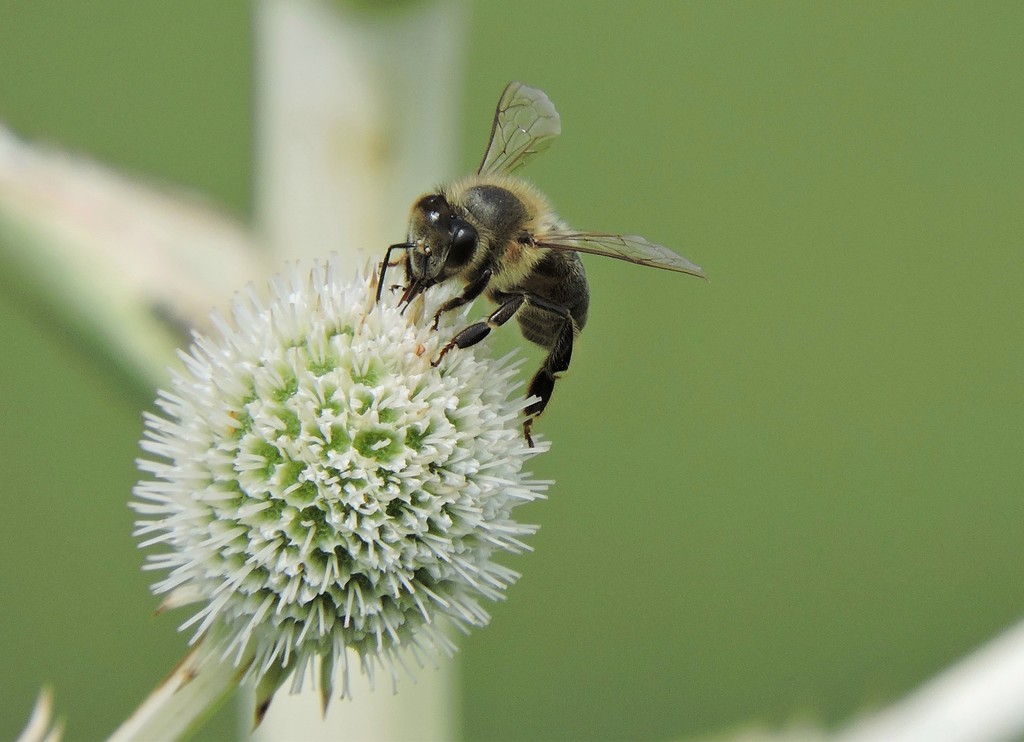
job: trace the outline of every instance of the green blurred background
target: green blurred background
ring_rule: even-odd
[[[461,658],[462,732],[467,739],[656,739],[718,732],[751,722],[773,726],[799,719],[830,725],[896,698],[1024,615],[1024,383],[1024,43],[1024,4],[1017,2],[519,2],[471,2],[466,72],[452,71],[452,84],[464,87],[463,164],[477,164],[497,94],[510,78],[546,89],[562,113],[563,137],[528,172],[575,227],[641,232],[705,266],[711,283],[590,258],[593,310],[570,373],[538,429],[555,442],[534,469],[558,483],[525,517],[543,525],[530,553],[511,562],[525,577],[493,611],[493,624],[465,640]],[[125,504],[134,481],[141,409],[152,404],[50,327],[12,280],[0,281],[0,450],[4,451],[0,699],[0,738],[11,738],[23,724],[39,686],[52,683],[72,741],[108,734],[183,653],[175,617],[156,619]],[[26,137],[62,144],[118,166],[196,188],[245,219],[251,198],[251,8],[245,3],[42,0],[0,0],[0,119]],[[233,735],[232,715],[222,712],[201,739]]]

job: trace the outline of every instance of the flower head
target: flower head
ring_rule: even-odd
[[[163,413],[148,415],[140,468],[151,476],[135,488],[141,546],[161,546],[164,552],[148,556],[148,568],[170,571],[153,589],[165,596],[164,607],[200,604],[182,628],[191,628],[205,656],[246,666],[268,700],[289,676],[295,689],[311,671],[326,704],[339,669],[343,696],[348,693],[348,651],[353,651],[371,680],[379,664],[391,670],[408,650],[420,662],[424,654],[453,651],[443,629],[447,621],[464,630],[489,622],[481,601],[499,599],[518,574],[492,560],[497,553],[523,551],[522,538],[536,529],[512,520],[512,509],[542,495],[547,483],[529,479],[522,466],[535,452],[521,438],[519,416],[524,404],[510,357],[494,360],[467,349],[448,354],[438,369],[430,366],[440,347],[457,329],[450,318],[436,332],[390,305],[375,305],[368,279],[341,280],[336,258],[303,274],[297,267],[274,281],[265,303],[251,288],[232,303],[232,321],[214,315],[218,339],[197,335],[189,352],[180,354],[186,367],[156,399]]]

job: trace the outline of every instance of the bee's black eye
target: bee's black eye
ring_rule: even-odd
[[[452,223],[452,232],[451,245],[448,256],[448,265],[459,266],[469,262],[476,248],[478,238],[476,230],[464,220],[455,218]]]
[[[420,199],[417,203],[416,208],[422,212],[430,223],[436,224],[446,217],[450,214],[450,208],[444,197],[439,194],[430,194]]]

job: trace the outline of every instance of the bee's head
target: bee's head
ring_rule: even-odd
[[[474,227],[454,211],[445,197],[440,194],[429,194],[418,200],[413,207],[410,219],[408,242],[410,246],[408,264],[412,279],[426,288],[458,274],[470,263],[478,243],[478,234]]]

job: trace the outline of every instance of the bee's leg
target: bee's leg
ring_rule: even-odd
[[[471,280],[465,287],[461,295],[454,297],[443,304],[435,313],[433,322],[432,329],[437,330],[441,315],[466,304],[476,299],[483,292],[490,280],[492,273],[491,268],[485,268],[480,274]]]
[[[434,367],[438,366],[445,355],[453,348],[465,348],[477,344],[487,336],[493,328],[499,327],[504,324],[515,315],[527,299],[527,294],[515,294],[498,307],[487,319],[471,324],[454,336],[441,350],[438,356],[432,363]]]
[[[561,306],[545,302],[534,304],[562,316],[562,324],[549,353],[541,367],[530,382],[527,397],[537,396],[538,400],[525,408],[526,419],[523,425],[524,436],[531,449],[534,445],[531,435],[533,420],[543,412],[551,398],[557,375],[569,369],[575,333],[575,327],[569,311]]]
[[[468,326],[443,347],[432,365],[436,367],[451,349],[469,347],[483,340],[493,328],[500,327],[512,318],[526,304],[549,312],[561,318],[561,324],[551,349],[541,368],[531,381],[527,396],[536,396],[540,399],[525,408],[524,437],[531,448],[534,444],[530,434],[533,421],[545,408],[549,401],[558,374],[568,369],[571,358],[575,328],[569,309],[532,294],[520,293],[512,296],[503,303],[487,319]]]

